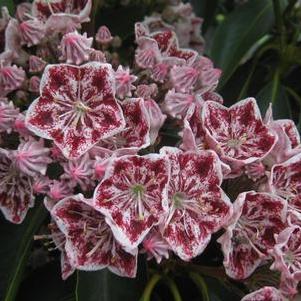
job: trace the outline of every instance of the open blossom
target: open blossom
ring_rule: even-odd
[[[286,300],[279,290],[273,287],[270,287],[266,286],[245,296],[245,297],[240,300],[243,301],[284,301]]]
[[[204,103],[202,113],[203,126],[206,133],[206,139],[209,145],[228,163],[240,166],[246,164],[254,162],[267,156],[277,141],[277,137],[266,127],[262,121],[259,109],[256,103],[255,99],[249,98],[239,102],[228,108],[216,102],[208,101]]]
[[[214,152],[209,151],[197,152],[183,152],[177,148],[165,147],[161,150],[161,154],[165,154],[171,166],[171,174],[168,189],[168,211],[161,225],[162,236],[169,244],[172,250],[183,260],[189,260],[200,254],[205,248],[209,242],[212,234],[221,228],[228,220],[232,213],[232,206],[229,200],[220,187],[222,180],[222,173],[220,161]]]
[[[53,207],[51,214],[61,231],[65,234],[66,238],[65,250],[72,266],[78,269],[90,271],[102,269],[108,267],[108,269],[120,276],[135,277],[137,266],[137,249],[132,251],[132,254],[125,252],[121,245],[115,239],[110,228],[107,224],[103,215],[88,204],[90,200],[86,200],[81,194],[68,197],[62,200]]]
[[[151,154],[142,157],[138,156],[123,156],[112,161],[112,164],[108,167],[104,178],[95,190],[93,203],[94,207],[107,217],[106,221],[110,226],[117,240],[128,248],[133,249],[139,245],[152,227],[158,223],[165,211],[166,207],[166,200],[167,186],[169,178],[169,166],[164,157],[156,154]]]
[[[120,65],[116,71],[115,72],[116,92],[116,96],[122,99],[126,97],[130,97],[132,95],[131,90],[135,90],[135,86],[132,83],[136,81],[137,77],[131,74],[129,68],[125,68],[125,69]]]
[[[147,254],[147,259],[149,260],[153,258],[155,258],[156,262],[159,264],[162,260],[164,258],[168,259],[169,255],[170,247],[160,232],[159,229],[153,228],[147,235],[142,242],[143,248],[142,252]]]
[[[28,128],[36,134],[44,138],[53,140],[67,158],[74,159],[79,157],[90,149],[91,147],[102,139],[112,136],[124,128],[124,121],[121,110],[114,97],[114,80],[111,65],[94,62],[78,67],[64,64],[56,65],[48,65],[45,70],[41,80],[40,93],[40,97],[32,103],[27,112],[26,120]]]
[[[17,117],[19,113],[19,109],[15,108],[12,102],[4,101],[0,100],[0,132],[4,132],[5,131],[10,132]]]
[[[12,155],[14,162],[19,169],[26,174],[30,176],[41,175],[46,175],[47,165],[52,162],[51,158],[49,156],[50,150],[44,146],[44,142],[42,138],[38,141],[32,138],[28,139],[30,140],[25,141],[21,141],[17,150],[13,151]]]
[[[61,60],[65,61],[70,64],[74,64],[79,65],[89,60],[90,54],[92,50],[91,46],[93,42],[93,38],[87,38],[87,33],[81,34],[76,31],[73,32],[71,32],[64,35],[61,41],[60,47],[62,52]]]
[[[0,148],[0,209],[4,215],[7,220],[13,223],[19,224],[23,221],[30,207],[33,207],[34,203],[34,198],[32,190],[32,179],[17,168],[13,161],[6,150]]]
[[[234,214],[229,222],[225,233],[217,240],[221,245],[224,256],[224,265],[227,275],[235,279],[244,279],[251,275],[256,268],[268,258],[268,251],[273,248],[275,244],[274,235],[280,233],[285,227],[287,208],[287,202],[281,198],[271,194],[265,193],[258,193],[250,191],[242,193],[236,199],[233,210]]]

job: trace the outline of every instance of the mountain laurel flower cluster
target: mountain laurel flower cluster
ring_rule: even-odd
[[[49,235],[61,253],[62,275],[64,280],[76,270],[92,271],[107,268],[119,276],[136,277],[138,253],[146,253],[149,260],[154,258],[158,264],[175,257],[187,262],[202,254],[212,240],[218,241],[224,256],[225,273],[234,280],[241,281],[251,276],[258,267],[266,265],[279,274],[279,288],[266,286],[246,296],[242,300],[287,300],[295,295],[301,278],[301,145],[297,128],[291,120],[273,120],[271,106],[262,117],[255,98],[246,98],[229,107],[223,106],[223,99],[216,91],[222,71],[203,53],[204,41],[200,33],[202,20],[195,16],[190,5],[172,1],[166,14],[157,14],[135,24],[135,36],[136,48],[132,65],[121,65],[117,54],[116,38],[106,26],[101,26],[94,37],[82,31],[82,23],[89,21],[92,1],[50,1],[34,0],[32,4],[18,5],[16,17],[3,14],[1,21],[4,25],[0,59],[0,208],[6,220],[17,224],[22,223],[31,207],[42,199],[50,215]],[[171,146],[163,140],[169,127],[165,124],[176,125],[178,141]]]

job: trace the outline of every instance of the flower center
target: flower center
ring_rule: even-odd
[[[145,190],[144,186],[140,184],[135,184],[131,189],[133,193],[136,197],[141,197],[143,194]]]
[[[246,142],[247,138],[247,135],[245,134],[244,133],[241,137],[237,138],[233,138],[229,140],[228,139],[227,145],[228,147],[233,148],[239,148],[242,144]]]
[[[85,112],[90,110],[90,108],[82,102],[81,101],[78,101],[75,103],[75,107],[78,112]]]
[[[181,192],[176,192],[173,196],[172,198],[173,204],[175,208],[183,208],[183,204],[185,199],[185,194]]]
[[[285,255],[285,260],[290,263],[291,263],[295,262],[295,258],[294,254],[290,251],[288,250],[286,254]]]

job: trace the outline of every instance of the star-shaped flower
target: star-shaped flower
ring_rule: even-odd
[[[265,193],[258,193],[252,191],[241,193],[233,204],[233,210],[234,214],[229,222],[226,232],[220,237],[218,241],[221,245],[224,255],[224,264],[227,275],[235,279],[244,279],[251,275],[256,268],[265,260],[268,258],[268,252],[275,245],[274,234],[277,234],[285,228],[287,208],[287,202],[281,198],[271,194]]]
[[[132,251],[132,254],[125,252],[121,245],[116,242],[111,230],[107,224],[103,215],[99,212],[95,210],[83,196],[81,194],[68,197],[62,200],[54,206],[51,212],[52,216],[60,229],[66,236],[65,250],[71,265],[80,270],[99,270],[107,267],[113,272],[121,276],[135,277],[137,266],[137,249]]]
[[[37,135],[48,139],[52,139],[68,159],[74,159],[79,157],[86,152],[94,145],[102,139],[110,137],[122,130],[125,125],[121,109],[115,99],[115,88],[113,72],[111,65],[94,62],[77,67],[66,64],[52,65],[48,65],[45,70],[41,81],[40,92],[40,97],[33,102],[27,111],[26,122],[29,129]]]
[[[203,106],[202,118],[208,144],[219,154],[224,161],[237,166],[243,165],[254,162],[267,156],[276,142],[277,138],[262,121],[259,109],[256,103],[256,99],[248,98],[237,103],[229,108],[227,108],[218,103],[210,101],[205,102]]]
[[[138,156],[124,156],[113,160],[111,166],[107,167],[106,173],[104,178],[95,191],[93,204],[95,208],[101,212],[107,217],[107,221],[110,225],[116,239],[130,249],[136,248],[151,229],[153,225],[158,224],[160,219],[165,212],[166,206],[166,200],[167,186],[169,178],[169,164],[162,155],[151,154],[142,157]]]
[[[177,148],[165,147],[160,152],[166,155],[166,159],[170,162],[171,168],[171,173],[168,192],[168,202],[169,208],[161,227],[163,237],[169,244],[175,253],[184,260],[189,260],[200,254],[205,248],[209,242],[212,234],[221,228],[227,221],[232,213],[232,206],[229,200],[220,187],[222,180],[222,174],[221,165],[219,159],[215,153],[211,151],[189,152],[183,152]]]

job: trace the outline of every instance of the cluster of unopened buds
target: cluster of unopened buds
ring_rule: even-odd
[[[228,108],[222,105],[224,99],[215,92],[221,73],[208,58],[200,54],[203,47],[203,40],[200,35],[201,19],[195,17],[190,4],[172,3],[163,14],[156,14],[135,25],[135,38],[137,46],[134,65],[129,67],[119,65],[117,56],[112,54],[116,40],[105,26],[100,27],[94,38],[80,32],[82,22],[88,22],[92,1],[50,1],[36,0],[31,3],[19,4],[14,18],[3,7],[0,31],[0,47],[3,51],[0,55],[0,126],[1,134],[0,165],[0,208],[6,219],[14,223],[21,223],[38,195],[44,195],[44,204],[51,214],[50,237],[61,252],[63,279],[67,278],[75,270],[95,270],[106,268],[121,276],[136,277],[138,252],[147,253],[148,259],[155,258],[158,264],[174,255],[187,262],[202,253],[210,241],[213,233],[223,233],[218,239],[224,254],[224,267],[228,276],[237,280],[243,280],[250,276],[258,266],[267,265],[281,274],[279,288],[265,287],[243,298],[243,300],[285,300],[295,295],[301,276],[301,150],[299,134],[292,120],[273,120],[271,107],[263,119],[254,98],[245,99]],[[164,125],[166,119],[178,125],[179,142],[176,147],[164,146]],[[49,166],[58,170],[54,177],[49,171]]]

